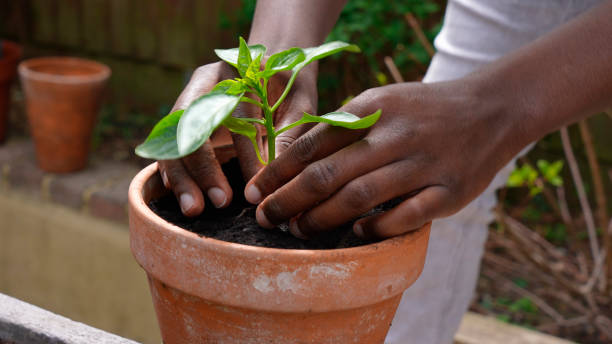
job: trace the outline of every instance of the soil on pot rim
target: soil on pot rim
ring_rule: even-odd
[[[376,241],[367,241],[357,237],[352,231],[352,222],[310,240],[303,240],[296,238],[289,233],[287,224],[283,224],[274,229],[265,229],[257,224],[255,216],[255,207],[245,200],[242,191],[245,185],[237,160],[233,159],[222,167],[234,191],[234,197],[231,204],[227,208],[217,209],[207,201],[204,212],[198,217],[190,218],[183,215],[175,196],[171,193],[161,198],[149,202],[149,207],[160,217],[173,224],[202,236],[230,242],[262,247],[292,249],[329,249],[355,247],[369,244]],[[369,215],[390,207],[390,204],[385,204],[364,215]]]

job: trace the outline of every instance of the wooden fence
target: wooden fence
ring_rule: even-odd
[[[241,1],[237,0],[0,0],[0,37],[16,41],[24,45],[26,57],[45,55],[71,55],[88,57],[107,63],[114,70],[111,85],[113,101],[138,106],[158,105],[171,103],[184,84],[186,75],[197,66],[214,60],[213,48],[236,46],[236,28],[228,25]]]

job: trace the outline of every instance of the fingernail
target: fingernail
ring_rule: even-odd
[[[170,187],[167,175],[165,171],[161,171],[161,175],[163,183],[166,188],[170,188]]]
[[[364,238],[364,234],[362,225],[359,223],[355,223],[353,227],[353,232],[354,230],[355,235],[361,238]]]
[[[273,229],[274,225],[272,225],[265,215],[261,207],[258,207],[256,213],[256,217],[257,221],[262,227],[271,229],[272,227]]]
[[[260,190],[253,184],[249,186],[248,186],[245,191],[245,197],[247,201],[253,204],[257,204],[261,202],[262,198]]]
[[[296,237],[301,239],[305,240],[309,239],[304,235],[303,235],[299,228],[297,219],[294,218],[290,220],[289,230],[292,235]]]
[[[184,214],[194,207],[195,201],[194,203],[194,198],[188,193],[182,193],[179,198],[180,202],[180,206]]]
[[[215,206],[216,208],[220,208],[224,206],[225,205],[227,200],[227,196],[225,192],[221,189],[217,187],[213,187],[209,189],[208,188],[207,194],[209,198]]]

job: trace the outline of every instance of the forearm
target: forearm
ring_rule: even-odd
[[[604,109],[612,104],[612,16],[612,1],[606,2],[520,50],[493,63],[471,76],[482,81],[483,101],[493,98],[495,102],[504,104],[501,115],[509,117],[508,140],[520,141],[520,145],[525,145],[563,126]]]
[[[249,39],[249,44],[263,44],[273,53],[294,46],[304,47],[317,46],[321,44],[334,26],[343,7],[347,0],[258,0]]]

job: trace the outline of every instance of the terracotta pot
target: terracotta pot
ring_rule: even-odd
[[[429,225],[411,233],[362,247],[328,250],[288,250],[256,247],[225,242],[199,236],[169,223],[152,212],[147,205],[149,201],[166,194],[158,173],[157,164],[152,164],[140,172],[132,181],[129,191],[131,250],[137,261],[146,271],[164,343],[371,343],[383,343],[403,291],[417,279],[423,268],[430,229]]]
[[[15,79],[17,63],[21,56],[22,51],[20,46],[15,43],[7,41],[2,41],[1,44],[2,53],[0,59],[0,142],[4,142],[6,138],[8,119],[8,114],[10,99],[10,88],[14,77]]]
[[[111,73],[107,66],[93,61],[78,58],[64,57],[44,57],[24,61],[19,66],[19,72],[26,99],[26,107],[32,135],[35,143],[38,163],[41,169],[49,172],[62,173],[75,171],[86,167],[91,141],[91,137],[105,85]]]

